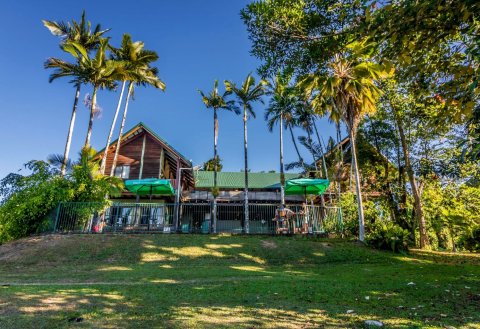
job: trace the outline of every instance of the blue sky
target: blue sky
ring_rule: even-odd
[[[49,72],[42,67],[47,57],[68,57],[59,50],[59,39],[51,35],[40,21],[44,19],[62,21],[79,20],[83,8],[87,13],[87,19],[111,30],[109,34],[112,45],[119,45],[123,33],[131,33],[133,40],[144,40],[146,48],[157,51],[161,59],[156,63],[167,86],[165,93],[149,88],[137,88],[134,102],[130,103],[126,126],[127,130],[141,120],[196,164],[200,164],[213,156],[213,113],[204,108],[197,90],[210,91],[215,79],[241,82],[249,72],[254,72],[260,62],[249,54],[251,44],[238,12],[250,1],[242,0],[229,1],[221,0],[149,1],[138,0],[127,4],[119,1],[54,1],[4,1],[0,15],[0,36],[3,45],[0,54],[0,128],[1,144],[0,177],[22,168],[22,164],[32,159],[44,159],[50,154],[63,152],[75,89],[65,80],[48,83]],[[270,134],[263,119],[264,107],[261,103],[255,105],[257,119],[249,121],[249,165],[252,171],[278,170],[278,130]],[[224,170],[237,171],[243,168],[243,129],[241,117],[230,113],[220,113],[219,154],[223,160]],[[100,92],[98,101],[103,110],[102,116],[94,122],[92,145],[99,150],[104,145],[119,92]],[[88,111],[82,103],[79,108],[73,139],[71,155],[75,156],[83,144],[87,130]],[[334,134],[334,128],[323,119],[318,125],[325,139]],[[296,157],[291,141],[287,139],[285,143],[286,162],[295,161]],[[81,98],[92,90],[88,87],[83,87]],[[303,150],[305,159],[310,158]]]

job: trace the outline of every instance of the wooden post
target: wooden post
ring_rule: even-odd
[[[144,162],[144,158],[146,143],[146,135],[145,133],[143,137],[142,150],[141,155],[140,166],[139,179],[142,179],[143,169]]]
[[[177,158],[176,165],[176,177],[175,175],[176,183],[177,194],[175,205],[175,218],[174,229],[176,233],[179,230],[180,216],[180,207],[181,189],[180,191],[181,185],[181,165],[180,158]]]
[[[163,178],[162,177],[164,174],[164,151],[163,147],[162,147],[160,155],[159,164],[159,178]]]

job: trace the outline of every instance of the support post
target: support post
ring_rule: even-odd
[[[162,147],[160,155],[159,164],[159,178],[162,178],[164,173],[163,174],[164,160],[164,151],[163,147]]]
[[[57,206],[56,212],[56,216],[54,225],[53,232],[57,232],[57,227],[59,216],[60,208],[62,203],[59,203]]]
[[[142,149],[141,153],[140,166],[139,179],[143,179],[142,178],[143,173],[144,159],[146,144],[146,134],[144,134],[143,138]]]
[[[175,217],[174,230],[177,232],[179,230],[180,216],[180,206],[179,208],[181,189],[181,170],[180,166],[181,166],[180,158],[177,158],[177,161],[176,166],[177,164],[176,173],[176,192],[175,212]]]

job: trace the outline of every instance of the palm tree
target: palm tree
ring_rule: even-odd
[[[132,98],[134,89],[134,85],[141,86],[152,86],[157,89],[164,91],[166,87],[165,83],[158,77],[158,70],[156,67],[152,67],[149,65],[158,59],[158,55],[156,52],[144,49],[144,43],[142,42],[137,43],[133,43],[130,54],[130,58],[125,65],[129,73],[124,76],[128,76],[127,82],[129,81],[128,89],[121,123],[110,174],[110,176],[114,176],[117,161],[124,129],[130,98]],[[137,44],[134,47],[133,44]]]
[[[326,110],[331,113],[338,113],[347,127],[351,141],[351,147],[355,177],[356,188],[359,216],[359,240],[364,242],[364,216],[360,181],[357,158],[356,141],[357,130],[361,120],[366,114],[370,114],[376,111],[376,102],[382,91],[376,85],[377,81],[388,76],[391,72],[390,67],[370,61],[368,55],[368,47],[359,43],[349,45],[347,53],[334,55],[325,73],[313,74],[306,77],[299,85],[304,88],[308,95],[312,96],[312,103],[317,113],[324,114]]]
[[[232,93],[236,96],[238,104],[243,108],[243,119],[244,141],[244,165],[245,178],[244,201],[245,199],[244,211],[245,215],[244,228],[245,233],[249,234],[249,221],[248,198],[248,160],[247,137],[247,126],[248,114],[255,118],[255,113],[252,104],[257,101],[263,102],[262,97],[266,91],[265,87],[268,83],[264,80],[262,80],[257,84],[255,83],[255,79],[250,73],[246,78],[241,87],[238,87],[233,83],[229,81],[225,81],[227,92]]]
[[[202,100],[206,107],[206,108],[213,109],[214,129],[214,155],[213,159],[214,167],[214,187],[212,193],[214,198],[213,203],[213,222],[212,229],[215,234],[216,230],[216,199],[218,195],[217,182],[217,172],[218,170],[217,165],[219,164],[220,160],[217,153],[218,127],[218,120],[217,111],[220,110],[233,111],[238,114],[240,113],[238,109],[235,105],[234,101],[230,100],[226,100],[227,92],[220,94],[218,90],[218,80],[215,79],[213,89],[210,93],[206,94],[200,90],[199,90]]]
[[[84,148],[89,148],[93,125],[94,116],[97,111],[97,93],[99,89],[107,88],[111,89],[115,87],[115,78],[121,73],[123,68],[123,64],[113,60],[107,59],[106,52],[108,45],[108,38],[101,38],[99,46],[94,57],[91,59],[85,48],[75,42],[70,42],[71,50],[69,50],[73,56],[77,58],[88,82],[93,85],[93,90],[90,102],[90,110],[89,121]]]
[[[101,173],[105,175],[106,164],[109,148],[120,109],[126,84],[129,78],[135,71],[135,62],[139,53],[140,53],[143,47],[143,43],[138,41],[133,43],[130,34],[124,34],[122,38],[121,48],[115,48],[111,47],[112,54],[111,59],[119,62],[123,62],[123,71],[119,78],[122,82],[122,86],[114,115],[104,150],[104,153],[102,157],[100,168]]]
[[[104,34],[110,29],[101,30],[101,26],[97,24],[92,32],[91,27],[91,23],[86,21],[85,16],[85,11],[83,11],[79,24],[75,21],[65,23],[46,20],[42,20],[43,24],[49,29],[52,34],[58,36],[62,39],[61,44],[62,47],[70,42],[75,42],[81,45],[89,52],[98,47],[100,38]],[[76,90],[65,148],[64,152],[63,161],[61,168],[61,176],[65,175],[71,144],[76,116],[76,112],[80,95],[81,81],[75,75],[75,70],[71,71],[72,67],[65,67],[61,62],[63,61],[56,59],[49,59],[49,65],[45,65],[46,68],[51,68],[58,69],[58,71],[50,76],[49,83],[60,77],[67,76],[73,77],[72,82]],[[60,65],[56,66],[58,60]],[[71,74],[66,73],[70,71]]]
[[[265,113],[265,118],[269,131],[272,132],[275,124],[279,123],[280,151],[280,178],[281,206],[285,206],[285,194],[284,190],[285,182],[283,148],[283,134],[284,118],[286,113],[292,113],[295,107],[296,99],[293,94],[293,89],[289,86],[290,82],[290,76],[288,75],[279,73],[277,74],[273,83],[269,84],[270,88],[269,93],[272,95]]]

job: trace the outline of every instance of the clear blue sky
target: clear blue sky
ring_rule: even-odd
[[[58,47],[59,39],[51,35],[41,22],[42,19],[71,21],[78,20],[84,8],[91,23],[101,23],[103,28],[110,28],[111,44],[118,45],[123,33],[131,33],[133,40],[144,40],[146,48],[157,51],[161,58],[156,64],[160,70],[160,75],[167,85],[166,93],[146,88],[137,88],[135,100],[130,105],[126,126],[127,130],[141,120],[197,165],[212,157],[213,131],[212,112],[204,108],[197,90],[209,91],[212,87],[214,79],[240,81],[250,72],[254,72],[260,62],[249,54],[251,45],[238,12],[250,1],[242,0],[229,1],[223,0],[149,1],[138,0],[126,3],[119,1],[4,1],[0,13],[0,37],[2,44],[0,55],[0,130],[1,144],[0,177],[22,168],[22,164],[32,159],[44,159],[51,153],[63,153],[75,88],[65,80],[48,83],[49,72],[42,68],[47,57],[67,57]],[[257,119],[249,121],[249,162],[251,171],[278,170],[278,131],[269,134],[263,119],[264,105],[256,104]],[[224,170],[237,171],[243,168],[243,132],[241,117],[230,113],[220,113],[219,154],[223,160]],[[97,98],[104,114],[94,122],[92,145],[99,150],[104,145],[119,92],[101,92]],[[87,130],[88,111],[81,103],[75,127],[71,155],[75,156],[83,144]],[[285,145],[286,162],[295,161],[296,157],[291,141],[287,139]],[[334,128],[325,121],[320,122],[320,128],[325,139],[334,134]],[[91,89],[83,88],[81,98]],[[304,150],[304,158],[310,158]]]

